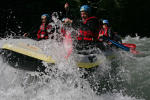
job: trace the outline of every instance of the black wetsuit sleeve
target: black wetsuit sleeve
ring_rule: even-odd
[[[112,39],[117,42],[122,43],[122,41],[121,36],[116,33],[115,35],[114,33]]]
[[[38,38],[37,37],[37,33],[39,29],[40,26],[39,25],[35,25],[37,26],[33,26],[27,33],[30,35],[27,37],[34,39]]]
[[[73,18],[72,14],[70,10],[70,8],[64,9],[63,7],[62,14],[60,16],[60,20],[64,19],[62,18],[67,18],[72,19]]]
[[[120,35],[111,28],[109,29],[110,31],[109,30],[108,34],[110,38],[111,39],[117,42],[122,43],[122,40]]]
[[[109,28],[107,33],[109,38],[112,39],[113,39],[113,35],[114,36],[112,29],[111,31],[111,28]]]

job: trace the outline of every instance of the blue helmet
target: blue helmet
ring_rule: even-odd
[[[105,19],[105,20],[102,21],[104,25],[105,24],[109,24],[109,21]]]
[[[44,16],[46,16],[46,19],[49,20],[51,19],[49,15],[47,14],[43,14],[42,13],[41,18]]]
[[[87,5],[84,5],[80,7],[80,12],[83,11],[88,12],[86,13],[91,13],[91,7]]]

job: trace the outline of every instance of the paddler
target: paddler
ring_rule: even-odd
[[[48,14],[42,14],[41,17],[41,24],[38,30],[39,31],[35,30],[33,31],[32,34],[25,33],[23,36],[30,36],[28,35],[32,36],[31,35],[36,33],[36,39],[39,40],[48,39],[50,34],[52,34],[54,32],[54,28],[52,26],[50,22],[51,18]]]
[[[109,21],[105,19],[103,20],[102,21],[102,25],[103,23],[102,27],[99,32],[98,38],[103,37],[101,36],[105,36],[111,38],[112,38],[112,34],[111,27],[109,27]]]
[[[100,25],[99,24],[98,18],[94,16],[92,16],[92,10],[90,6],[88,5],[84,5],[80,7],[80,11],[81,19],[79,23],[79,31],[76,38],[77,40],[77,42],[76,49],[83,50],[81,49],[86,49],[91,47],[92,49],[95,45],[95,47],[104,47],[99,45],[102,44],[98,41],[99,29]],[[67,18],[63,21],[66,23],[74,23],[74,21],[68,18]],[[97,43],[98,42],[100,43]],[[93,46],[90,46],[91,45]]]
[[[100,42],[101,41],[102,43],[103,39],[103,35],[104,36],[110,39],[119,43],[122,43],[121,37],[119,36],[117,32],[113,32],[108,20],[107,19],[103,19],[102,22],[102,24],[101,29],[100,29],[98,38]],[[112,43],[111,42],[107,42],[107,47],[113,46],[112,45]]]

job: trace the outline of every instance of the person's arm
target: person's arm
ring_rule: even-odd
[[[37,34],[39,27],[40,26],[35,26],[33,27],[32,27],[30,31],[24,33],[23,36],[28,37],[33,39],[37,38]]]
[[[69,11],[70,13],[69,3],[67,1],[64,6],[65,12],[65,17],[68,18],[70,14]]]
[[[113,38],[116,42],[122,43],[122,41],[121,37],[117,32],[113,32],[114,35]]]
[[[107,33],[109,38],[112,39],[113,37],[113,32],[110,27],[109,29],[108,27]]]

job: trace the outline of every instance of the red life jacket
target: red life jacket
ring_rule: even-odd
[[[66,33],[66,29],[63,27],[61,27],[61,32],[64,37]]]
[[[77,38],[77,40],[83,40],[94,41],[92,40],[97,39],[98,35],[99,34],[95,35],[97,33],[93,33],[90,29],[84,28],[84,31],[83,28],[80,28]],[[83,24],[87,24],[88,21],[92,19],[98,19],[95,17],[90,17],[86,19],[83,23]]]
[[[47,30],[52,28],[52,26],[50,25],[45,25],[44,23],[42,24],[41,25],[39,31],[38,29],[37,38],[40,39],[48,39],[48,34]]]
[[[102,27],[99,33],[100,34],[105,35],[103,36],[108,36],[108,29],[110,28],[106,27],[105,29],[103,28]]]

